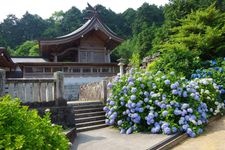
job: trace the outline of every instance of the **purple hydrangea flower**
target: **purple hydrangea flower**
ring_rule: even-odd
[[[170,133],[171,135],[171,129],[169,127],[165,127],[163,130],[165,134],[169,135]]]
[[[187,91],[185,91],[183,92],[183,96],[185,99],[188,95],[187,96]]]
[[[143,108],[139,108],[139,110],[138,110],[140,113],[144,111],[144,109]]]
[[[172,89],[172,94],[174,95],[178,95],[178,91],[174,89],[173,91]]]
[[[134,100],[136,100],[136,96],[135,95],[131,95],[130,99],[133,101]]]
[[[167,85],[171,84],[170,83],[170,79],[169,81],[168,79],[163,82]]]
[[[131,134],[132,132],[132,127],[131,127],[127,129],[126,134]]]
[[[168,115],[168,111],[163,111],[162,114],[163,117],[166,117]]]
[[[120,120],[117,122],[118,126],[119,126],[123,123],[122,120]]]
[[[110,101],[109,105],[113,106],[114,104],[115,106],[115,102],[114,101]]]
[[[146,91],[145,90],[144,94],[147,98],[149,95],[150,94]]]
[[[189,104],[185,103],[183,103],[181,107],[181,109],[187,109],[189,106]]]
[[[177,128],[176,127],[172,127],[172,132],[175,133],[177,132]]]
[[[113,85],[110,81],[107,85],[107,86],[110,90],[113,86]]]
[[[125,134],[126,130],[122,128],[120,131],[121,134]]]
[[[182,111],[177,109],[175,109],[174,112],[175,115],[181,115],[182,113]]]
[[[132,86],[131,93],[136,93],[137,92],[137,88],[133,87]]]
[[[192,108],[188,108],[187,110],[189,113],[193,113],[193,109]]]
[[[122,101],[120,102],[121,106],[124,106],[125,103]]]

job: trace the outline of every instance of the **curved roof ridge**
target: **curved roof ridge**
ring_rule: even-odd
[[[86,28],[90,23],[92,20],[93,19],[89,19],[87,22],[80,27],[74,31],[68,34],[61,36],[55,38],[57,39],[61,39],[62,38],[69,37],[80,32]]]
[[[62,36],[60,36],[54,39],[46,40],[40,40],[39,43],[42,44],[52,44],[57,42],[58,43],[64,43],[65,41],[69,41],[78,39],[85,35],[86,34],[90,31],[94,29],[97,30],[99,30],[104,33],[111,38],[118,42],[122,42],[124,40],[121,38],[106,25],[95,15],[84,24],[81,27],[70,33]]]

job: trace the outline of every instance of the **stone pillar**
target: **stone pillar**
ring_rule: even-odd
[[[54,55],[54,62],[58,62],[58,58],[57,55]]]
[[[125,59],[121,58],[117,60],[119,62],[118,65],[120,68],[120,76],[121,76],[124,74],[124,70],[123,66],[125,65],[124,61],[125,63]]]
[[[56,80],[56,84],[55,97],[56,105],[59,105],[60,102],[58,101],[64,101],[64,77],[63,72],[59,71],[58,71],[54,73],[54,77]]]
[[[0,96],[6,95],[5,94],[5,84],[6,74],[5,70],[1,69],[0,70]]]
[[[123,69],[124,63],[121,62],[118,64],[120,68],[120,75],[122,76],[124,74]]]
[[[104,80],[102,81],[103,91],[103,104],[105,105],[106,104],[107,96],[107,84],[106,80]]]

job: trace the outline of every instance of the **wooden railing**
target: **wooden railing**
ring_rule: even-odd
[[[5,71],[0,69],[0,96],[2,96],[6,94],[10,94],[13,97],[17,97],[21,99],[23,103],[30,102],[43,102],[56,101],[57,105],[58,101],[63,99],[63,93],[64,88],[63,73],[61,72],[55,72],[54,74],[54,78],[38,78],[40,79],[32,78],[5,78]]]
[[[77,63],[32,63],[26,63],[23,69],[23,77],[26,77],[33,78],[38,76],[40,78],[48,77],[52,77],[53,73],[57,71],[59,71],[63,72],[65,77],[80,77],[78,76],[87,77],[109,77],[115,75],[119,72],[119,68],[117,64],[110,63],[102,64],[97,64]]]

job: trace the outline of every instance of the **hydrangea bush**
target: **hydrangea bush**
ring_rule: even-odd
[[[208,118],[221,112],[224,108],[224,102],[222,98],[223,92],[221,92],[223,88],[217,85],[212,78],[205,78],[188,80],[184,77],[180,77],[173,72],[169,74],[165,74],[161,72],[157,72],[156,74],[149,72],[135,70],[131,70],[130,73],[121,76],[117,76],[112,83],[109,83],[108,86],[111,90],[111,94],[107,100],[107,104],[104,108],[107,117],[106,124],[115,126],[119,128],[121,133],[129,134],[133,132],[149,131],[152,133],[157,133],[172,134],[178,132],[186,132],[189,136],[194,137],[198,134],[202,133],[203,131],[204,124],[208,122]]]

